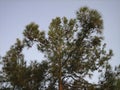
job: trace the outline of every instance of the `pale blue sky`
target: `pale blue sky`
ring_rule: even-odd
[[[49,23],[51,22],[51,19],[57,17],[55,16],[59,16],[61,17],[65,16],[69,18],[73,18],[75,17],[75,13],[80,7],[84,6],[88,6],[89,8],[96,9],[100,12],[103,18],[104,22],[104,32],[105,42],[107,43],[107,47],[108,49],[112,49],[114,53],[114,55],[112,59],[111,64],[114,65],[120,64],[120,35],[119,37],[120,31],[120,0],[0,0],[0,54],[1,56],[5,55],[6,51],[8,51],[10,47],[10,46],[14,44],[16,40],[16,38],[21,38],[22,40],[23,34],[22,36],[23,31],[25,28],[25,26],[31,22],[34,22],[40,25],[40,29],[43,30],[48,30]],[[43,56],[40,54],[35,52],[38,51],[34,48],[32,49],[27,51],[25,50],[27,53],[25,57],[29,60],[30,59],[36,59],[40,58],[40,60]]]

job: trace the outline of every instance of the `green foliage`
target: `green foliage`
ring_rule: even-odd
[[[76,15],[77,13],[77,18],[80,24],[83,29],[85,28],[86,30],[85,31],[89,33],[93,32],[94,29],[94,32],[102,33],[102,30],[100,29],[103,29],[103,21],[101,16],[98,11],[97,13],[97,10],[89,9],[88,7],[84,7],[82,8],[78,11],[77,11]],[[92,30],[89,30],[90,29]]]
[[[101,79],[99,83],[100,83],[100,89],[105,90],[119,90],[120,88],[120,65],[114,68],[114,70],[111,69],[113,68],[109,65],[107,65],[104,75],[103,73],[101,77],[102,77],[102,81]]]
[[[22,54],[22,50],[24,46],[24,44],[25,43],[21,42],[18,38],[17,41],[11,48],[7,53],[5,57],[3,57],[3,61],[4,65],[3,68],[3,72],[5,72],[6,82],[4,83],[9,82],[11,82],[9,83],[13,86],[10,88],[13,88],[15,90],[15,89],[30,90],[38,90],[39,88],[43,88],[41,87],[40,87],[42,83],[41,83],[44,78],[45,71],[47,68],[47,63],[48,62],[44,61],[40,64],[35,61],[36,62],[31,62],[30,66],[28,66],[26,65],[26,61],[24,59],[24,55]]]
[[[52,90],[60,89],[58,90],[73,90],[73,88],[76,90],[85,89],[89,90],[93,90],[94,86],[84,79],[87,76],[92,77],[93,72],[97,70],[104,69],[109,60],[113,54],[111,49],[109,52],[106,52],[105,47],[107,45],[102,43],[103,38],[102,34],[103,30],[103,21],[101,16],[100,13],[95,10],[91,9],[90,10],[88,7],[84,7],[77,11],[75,19],[68,19],[65,17],[61,18],[57,17],[51,21],[49,28],[47,36],[44,31],[39,30],[39,26],[35,23],[31,23],[27,25],[23,33],[24,37],[23,41],[18,40],[17,38],[17,43],[11,47],[11,48],[7,53],[5,57],[3,57],[4,65],[3,69],[6,74],[6,76],[14,88],[20,88],[24,90],[37,90],[41,89]],[[41,63],[33,62],[28,66],[26,65],[26,61],[24,60],[24,56],[22,53],[23,48],[27,47],[31,48],[33,44],[37,45],[37,49],[41,52],[45,54],[46,61],[44,61]]]

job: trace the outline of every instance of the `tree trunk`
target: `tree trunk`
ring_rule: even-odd
[[[59,90],[63,90],[62,86],[62,82],[59,82]]]
[[[59,90],[63,90],[62,79],[62,66],[61,53],[61,45],[58,50],[58,53],[59,57],[58,55],[59,59]]]
[[[62,83],[62,78],[61,80],[62,74],[61,69],[61,65],[60,65],[59,78],[59,90],[63,90]]]

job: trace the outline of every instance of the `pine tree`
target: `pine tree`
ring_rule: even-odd
[[[5,84],[9,83],[8,89],[9,88],[11,88],[13,90],[38,90],[43,88],[44,86],[43,82],[44,78],[45,72],[47,69],[47,62],[45,61],[41,61],[43,62],[39,63],[36,61],[31,62],[30,65],[27,65],[25,59],[24,61],[24,56],[22,50],[23,52],[24,44],[21,40],[17,39],[17,41],[10,49],[3,58],[3,71],[5,79]],[[6,87],[5,87],[6,89],[8,88]]]
[[[53,79],[52,80],[50,84],[52,83],[54,84],[56,89],[62,90],[65,88],[69,89],[76,88],[76,90],[78,90],[81,88],[87,88],[91,85],[84,79],[87,76],[91,77],[94,71],[99,70],[100,72],[100,69],[105,67],[105,65],[111,57],[113,54],[111,49],[108,53],[105,49],[106,45],[102,43],[103,38],[102,34],[103,30],[103,22],[102,18],[100,14],[97,10],[91,9],[87,7],[83,7],[78,10],[76,14],[76,18],[74,19],[68,19],[65,17],[61,18],[57,17],[51,21],[49,28],[47,36],[44,31],[39,30],[39,26],[38,25],[34,23],[30,23],[30,24],[26,26],[26,28],[23,33],[25,37],[24,40],[26,46],[28,47],[32,47],[33,43],[37,45],[38,50],[45,54],[46,58],[48,61],[48,67],[49,77]]]
[[[10,49],[2,59],[3,61],[3,69],[6,79],[7,82],[10,82],[10,86],[13,90],[17,89],[22,90],[76,90],[91,90],[95,89],[95,86],[84,79],[88,76],[92,77],[94,71],[96,71],[100,72],[105,69],[107,68],[109,60],[110,60],[112,55],[113,55],[112,50],[106,51],[106,44],[102,42],[103,40],[103,35],[102,37],[103,29],[103,22],[102,18],[100,14],[97,10],[91,9],[87,7],[81,7],[76,13],[76,18],[67,19],[67,17],[57,17],[51,21],[48,32],[46,35],[45,31],[39,30],[39,26],[35,23],[31,23],[27,25],[23,33],[25,39],[21,40],[17,39],[17,41]],[[27,48],[32,48],[33,45],[36,45],[37,49],[45,55],[45,60],[43,60],[40,64],[36,61],[32,61],[29,66],[25,63],[27,63],[24,58],[24,54],[22,52],[24,48],[29,47]]]

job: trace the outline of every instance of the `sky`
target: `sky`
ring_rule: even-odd
[[[80,7],[87,6],[92,9],[96,9],[97,10],[101,13],[104,23],[104,28],[103,32],[104,40],[107,44],[107,49],[112,49],[114,54],[110,62],[113,66],[120,64],[120,40],[120,9],[120,0],[0,0],[0,56],[4,56],[6,52],[10,49],[10,46],[14,44],[16,42],[16,38],[20,38],[21,39],[23,38],[23,34],[22,34],[25,28],[25,26],[32,22],[38,23],[40,30],[44,30],[47,32],[49,25],[52,19],[58,16],[60,17],[64,17],[65,16],[68,18],[75,18],[76,16],[75,14],[76,12]],[[39,53],[35,47],[31,49],[24,49],[25,57],[28,60],[37,60],[35,59],[41,60],[43,59],[43,55]]]

